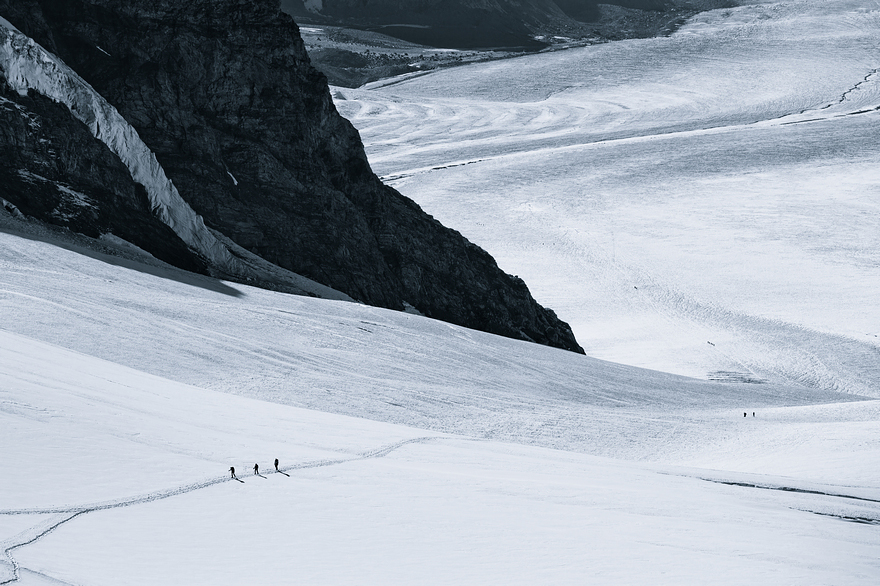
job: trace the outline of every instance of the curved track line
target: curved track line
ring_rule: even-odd
[[[76,517],[89,511],[84,510],[75,512],[46,526],[45,523],[31,528],[19,534],[21,537],[21,541],[5,547],[3,552],[13,569],[13,578],[0,582],[0,586],[18,581],[20,578],[20,567],[18,563],[11,554],[12,551],[35,542],[53,531],[58,527]]]
[[[701,480],[724,485],[767,490],[824,496],[876,503],[880,503],[880,500],[837,493],[833,493],[816,490],[799,488],[781,485],[769,484],[762,484],[749,482],[735,481],[729,481],[707,478],[698,478]]]
[[[10,552],[33,543],[52,532],[58,527],[81,515],[103,510],[126,507],[161,500],[233,480],[224,476],[150,493],[137,497],[77,506],[40,509],[20,509],[0,510],[0,515],[23,515],[56,514],[63,518],[44,522],[24,531],[13,538],[14,543],[7,542],[0,544],[7,559],[13,570],[13,578],[0,582],[0,586],[17,582],[20,578],[20,566]],[[389,445],[364,452],[355,457],[312,461],[279,468],[282,472],[329,466],[383,457],[394,451],[410,444],[425,443],[435,440],[454,440],[463,438],[435,436],[424,436],[400,441]]]

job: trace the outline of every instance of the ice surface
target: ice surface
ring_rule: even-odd
[[[782,584],[821,583],[872,584],[878,567],[880,500],[880,401],[845,401],[850,396],[774,384],[718,384],[633,368],[468,330],[406,313],[269,292],[0,232],[0,446],[0,469],[6,470],[0,502],[1,536],[23,584],[226,584],[238,582],[363,584],[396,583],[582,583],[586,575],[599,584],[661,583]],[[275,456],[289,477],[271,472]],[[226,478],[234,465],[244,484]],[[15,569],[0,562],[0,571],[11,577]],[[266,478],[251,474],[256,461]]]
[[[20,585],[213,584],[818,584],[875,585],[880,569],[880,403],[852,393],[877,394],[877,344],[863,339],[877,328],[877,113],[854,113],[874,106],[878,4],[833,2],[768,3],[701,15],[670,39],[630,42],[442,72],[373,90],[338,90],[353,100],[338,102],[362,128],[376,166],[433,213],[484,245],[575,327],[591,352],[719,380],[712,382],[628,366],[472,331],[415,315],[342,302],[285,295],[104,255],[27,230],[19,219],[0,222],[0,548],[0,583],[18,576]],[[275,457],[289,476],[273,473]],[[227,478],[233,465],[244,483]]]
[[[778,410],[770,418],[800,437],[799,427],[821,420],[825,430],[840,430],[840,444],[797,456],[804,464],[850,474],[832,485],[763,475],[758,483],[856,497],[844,498],[733,486],[705,480],[756,482],[753,475],[622,461],[542,448],[451,436],[211,392],[147,374],[0,330],[0,441],[18,447],[1,455],[5,471],[2,520],[8,548],[58,526],[34,542],[11,551],[24,585],[50,580],[80,584],[226,584],[235,582],[364,584],[473,582],[495,584],[582,583],[586,575],[596,584],[700,583],[709,577],[719,584],[874,583],[880,534],[874,524],[841,522],[837,515],[880,520],[877,445],[880,409],[874,401],[847,422],[836,419],[845,405]],[[861,420],[869,427],[874,459],[854,473],[850,466],[865,456],[852,451],[862,441],[848,426]],[[765,457],[781,465],[792,453],[763,442]],[[765,426],[763,419],[740,421],[727,414],[727,426]],[[726,448],[714,447],[715,467],[723,466]],[[226,478],[227,466],[234,464],[243,483]],[[279,457],[287,477],[272,471],[272,458]],[[252,461],[260,462],[264,477],[250,473]],[[28,517],[32,526],[9,521]]]
[[[880,311],[880,227],[878,208],[880,105],[877,46],[880,35],[880,8],[873,2],[806,0],[745,6],[700,14],[670,38],[627,41],[445,70],[379,88],[335,91],[337,107],[359,128],[374,168],[407,196],[493,254],[502,268],[523,278],[537,298],[569,322],[588,355],[708,379],[736,372],[740,378],[792,382],[880,397]]]

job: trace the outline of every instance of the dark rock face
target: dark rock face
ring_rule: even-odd
[[[683,11],[689,13],[736,4],[736,0],[282,0],[283,10],[305,21],[373,30],[404,40],[429,46],[465,49],[540,50],[548,45],[535,39],[535,35],[603,36],[610,31],[612,39],[632,37],[623,30],[612,31],[594,30],[592,26],[602,20],[602,5],[648,12],[664,12],[674,15]],[[652,36],[662,29],[650,33],[651,27],[636,36]]]
[[[291,15],[322,19],[329,23],[368,28],[407,41],[430,46],[467,49],[480,48],[495,48],[513,50],[537,50],[548,46],[532,38],[533,33],[528,25],[559,18],[564,16],[552,0],[326,0],[319,1],[284,0],[282,4]]]
[[[171,229],[152,214],[149,200],[143,186],[134,182],[128,170],[114,153],[94,137],[86,126],[72,117],[67,108],[39,95],[21,96],[6,89],[0,77],[0,197],[14,204],[24,214],[95,238],[109,232],[136,245],[168,263],[194,272],[204,272],[207,266]]]
[[[568,326],[532,299],[523,281],[502,272],[490,255],[424,213],[416,204],[381,183],[370,169],[356,130],[335,111],[324,76],[311,67],[295,23],[279,10],[278,0],[165,0],[120,2],[113,0],[0,0],[0,14],[61,58],[117,108],[155,154],[184,199],[215,228],[258,256],[373,305],[402,310],[407,302],[426,315],[476,329],[582,352]]]

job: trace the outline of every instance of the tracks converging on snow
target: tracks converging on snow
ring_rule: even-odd
[[[20,566],[12,555],[12,551],[36,542],[51,533],[57,528],[82,515],[99,511],[138,505],[156,501],[184,494],[233,480],[231,477],[222,476],[125,499],[120,499],[90,504],[58,507],[0,510],[0,515],[53,515],[53,517],[25,530],[0,544],[2,551],[13,571],[13,577],[4,581],[0,581],[0,586],[17,582],[20,578]],[[289,471],[323,467],[383,457],[407,445],[426,443],[430,441],[462,438],[448,438],[440,436],[423,436],[400,441],[365,452],[355,457],[310,461],[279,468],[282,473]]]
[[[804,494],[824,496],[875,503],[880,503],[880,499],[874,499],[850,495],[794,487],[781,485],[762,484],[738,481],[734,481],[705,478],[701,478],[701,480],[725,485],[766,490],[771,490]]]
[[[880,503],[880,499],[815,489],[791,486],[786,484],[752,482],[704,477],[697,477],[701,480],[722,485],[787,493],[825,497],[833,499],[842,499],[853,501],[856,505],[863,503],[870,506]],[[835,510],[829,511],[815,510],[815,506],[811,508],[791,507],[797,510],[849,522],[868,525],[880,525],[880,512],[873,508],[858,508],[860,514],[849,514]]]

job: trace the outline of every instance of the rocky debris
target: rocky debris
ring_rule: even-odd
[[[326,75],[330,85],[355,88],[370,82],[413,73],[424,72],[441,68],[513,57],[525,53],[508,51],[441,49],[419,45],[375,32],[324,25],[300,27],[300,31],[313,65]]]
[[[278,0],[196,0],[184,3],[171,0],[118,2],[111,0],[0,0],[0,13],[72,67],[134,127],[183,198],[203,218],[210,229],[268,261],[370,304],[401,310],[408,304],[428,316],[489,332],[582,352],[567,325],[533,300],[522,280],[501,272],[490,255],[424,213],[416,204],[381,183],[370,169],[356,130],[335,111],[324,76],[311,66],[295,23],[279,10]]]

